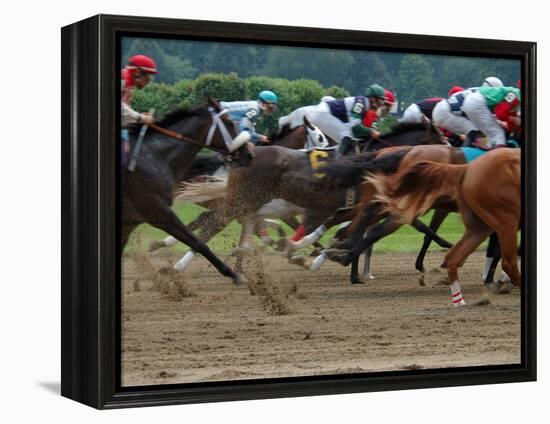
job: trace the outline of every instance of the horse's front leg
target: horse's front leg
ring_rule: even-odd
[[[384,237],[394,232],[402,225],[395,216],[391,216],[384,221],[373,226],[369,229],[365,238],[358,243],[349,251],[342,251],[337,249],[332,252],[328,250],[329,258],[338,262],[344,266],[348,265],[365,250]]]
[[[424,238],[422,246],[416,260],[415,264],[415,268],[420,272],[425,273],[424,262],[425,256],[432,241],[432,237],[426,234]],[[433,232],[437,232],[443,222],[449,213],[449,212],[442,209],[436,209],[434,213],[430,222],[429,227]]]
[[[161,205],[157,204],[156,206],[144,208],[142,214],[148,223],[166,232],[174,237],[179,241],[190,247],[193,251],[201,254],[223,275],[232,279],[235,285],[245,281],[244,277],[235,272],[215,255],[204,242],[200,240],[182,223],[174,212],[166,205]]]
[[[458,279],[458,268],[463,264],[466,259],[491,233],[491,229],[471,212],[468,209],[462,212],[465,227],[465,231],[462,237],[451,249],[445,257],[445,266],[447,269],[447,282],[451,291],[451,301],[454,306],[461,306],[465,304]]]

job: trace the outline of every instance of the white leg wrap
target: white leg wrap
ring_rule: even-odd
[[[167,236],[163,241],[165,247],[171,247],[177,244],[178,240],[175,238],[171,236]]]
[[[309,268],[311,271],[315,271],[319,270],[322,265],[326,260],[327,259],[327,255],[325,253],[321,253],[320,255],[315,258]]]
[[[363,276],[367,279],[373,279],[376,278],[372,275],[371,270],[371,265],[370,260],[371,258],[367,251],[366,253],[365,251],[364,256]]]
[[[450,285],[451,293],[451,300],[454,307],[465,305],[465,301],[464,300],[461,292],[461,288],[458,282],[456,280],[454,283]]]
[[[252,247],[252,243],[253,243],[251,235],[245,235],[242,240],[239,247],[245,249],[253,248]]]
[[[242,131],[233,141],[232,139],[231,145],[226,146],[230,152],[234,152],[235,151],[251,140],[251,134],[246,131]]]
[[[322,225],[319,227],[313,232],[303,237],[300,241],[292,243],[296,251],[297,250],[298,250],[306,247],[318,241],[319,241],[322,236],[326,231],[326,226]]]
[[[196,254],[193,250],[191,250],[183,256],[174,266],[174,268],[178,271],[182,271],[186,269],[188,265],[189,265]]]
[[[435,107],[432,114],[433,120],[436,126],[442,127],[456,134],[467,134],[473,130],[477,130],[477,127],[468,118],[452,113],[450,106],[446,100],[441,100]]]
[[[402,119],[400,121],[403,123],[416,123],[421,124],[424,120],[424,115],[417,104],[413,103],[408,107],[404,111]]]

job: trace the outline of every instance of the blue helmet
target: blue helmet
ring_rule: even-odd
[[[267,90],[263,90],[265,91],[260,92],[258,96],[258,99],[263,102],[268,103],[272,103],[276,104],[278,102],[278,98],[276,94],[274,92]]]

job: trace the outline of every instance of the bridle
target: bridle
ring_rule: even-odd
[[[304,146],[304,148],[310,150],[310,149],[314,149],[320,147],[324,147],[318,145],[318,141],[314,138],[316,134],[314,130],[310,129],[307,125],[304,125],[304,126],[306,133],[306,142]],[[322,135],[326,143],[326,137],[316,126],[316,128],[319,132],[320,133],[317,133]]]
[[[222,118],[222,116],[228,113],[227,108],[218,112],[213,108],[209,106],[208,110],[212,118],[212,124],[209,129],[205,142],[203,143],[195,139],[165,128],[159,126],[155,124],[148,125],[149,127],[166,136],[201,147],[205,147],[223,154],[226,155],[230,154],[229,150],[220,149],[212,146],[211,144],[216,131],[219,130],[227,147],[232,142],[233,138],[230,134]]]

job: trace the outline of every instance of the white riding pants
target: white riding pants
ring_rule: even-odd
[[[420,124],[424,122],[426,118],[417,104],[413,103],[404,110],[403,116],[400,120],[400,122],[408,124]]]
[[[463,110],[476,127],[486,135],[491,146],[500,145],[505,145],[506,141],[505,131],[497,122],[488,106],[485,98],[481,93],[477,92],[469,95],[465,100],[463,106]]]
[[[306,117],[309,119],[312,113],[318,109],[316,105],[311,106],[306,106],[296,109],[286,116],[279,118],[279,130],[284,126],[288,124],[290,127],[290,129],[293,129],[304,124],[303,118]]]
[[[451,107],[446,100],[441,100],[435,107],[432,114],[433,122],[437,127],[442,127],[451,132],[457,134],[467,134],[471,131],[478,130],[474,123],[467,118],[454,113],[451,111]]]
[[[323,102],[315,107],[316,109],[310,114],[310,122],[318,127],[322,132],[333,140],[339,144],[344,137],[353,137],[352,131],[352,127],[360,123],[360,120],[351,118],[347,123],[342,122],[341,120],[333,116],[328,105]]]

